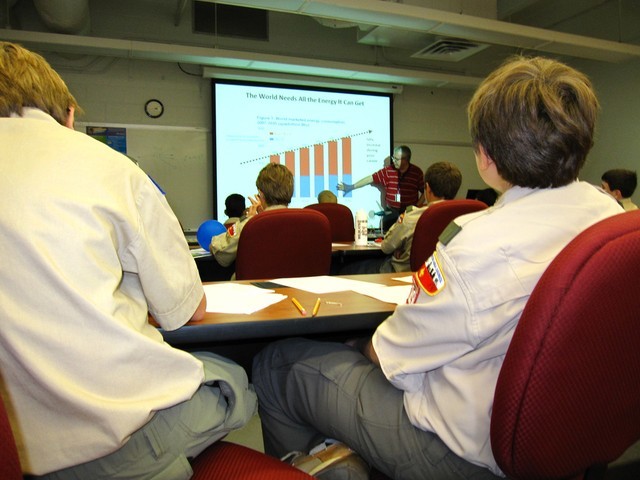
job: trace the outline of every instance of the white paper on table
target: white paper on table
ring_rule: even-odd
[[[412,287],[411,285],[388,286],[374,283],[368,283],[368,285],[356,287],[353,291],[379,300],[384,302],[398,304],[405,304]]]
[[[283,278],[272,280],[276,283],[290,287],[318,294],[322,294],[341,291],[352,291],[375,298],[388,303],[403,304],[405,303],[411,289],[411,285],[388,286],[382,284],[348,279],[334,276],[316,276],[312,277],[305,277]]]
[[[413,281],[413,275],[409,275],[409,276],[398,277],[394,277],[393,280],[394,280],[406,283],[412,283]]]
[[[365,288],[372,285],[380,285],[375,283],[347,279],[334,276],[315,276],[311,277],[299,277],[274,279],[273,282],[286,286],[318,294],[322,294],[334,292],[353,290],[357,288]]]
[[[204,289],[207,300],[207,307],[205,311],[215,313],[227,313],[250,314],[286,299],[287,295],[277,294],[273,290],[260,288],[252,285],[229,283],[221,283],[219,284],[210,284],[204,285]]]

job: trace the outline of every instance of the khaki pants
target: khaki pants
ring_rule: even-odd
[[[68,468],[39,477],[27,477],[32,479],[61,480],[98,480],[102,479],[153,480],[188,480],[193,473],[189,461],[210,445],[230,432],[243,426],[249,421],[256,411],[256,395],[248,383],[246,373],[241,367],[231,361],[210,353],[204,352],[193,354],[204,362],[206,384],[199,388],[191,399],[167,409],[156,412],[149,422],[134,433],[120,449],[104,457],[76,466]]]
[[[259,400],[259,407],[266,453],[280,457],[291,451],[307,451],[327,438],[333,438],[343,442],[356,451],[371,465],[394,479],[436,480],[469,479],[498,479],[489,470],[472,464],[458,457],[434,434],[416,428],[410,423],[403,406],[403,393],[388,382],[381,370],[356,350],[344,344],[295,339],[288,339],[270,345],[255,358],[253,366],[253,381]]]

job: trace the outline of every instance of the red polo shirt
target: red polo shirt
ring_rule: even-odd
[[[372,176],[374,185],[379,185],[385,187],[385,198],[388,205],[394,208],[404,208],[410,205],[416,205],[424,189],[424,176],[422,170],[413,164],[409,164],[407,171],[402,174],[392,166],[386,167],[376,172]],[[400,194],[398,201],[398,193]]]

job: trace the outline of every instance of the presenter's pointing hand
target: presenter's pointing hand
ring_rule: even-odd
[[[342,183],[344,182],[339,182],[337,185],[337,189],[338,191],[342,191],[346,193],[348,193],[353,190],[353,185]]]

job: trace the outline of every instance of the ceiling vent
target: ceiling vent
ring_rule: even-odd
[[[410,57],[428,60],[437,60],[442,61],[457,62],[471,56],[488,47],[488,44],[480,44],[462,39],[446,38],[448,39],[440,39],[428,46],[415,53]]]

